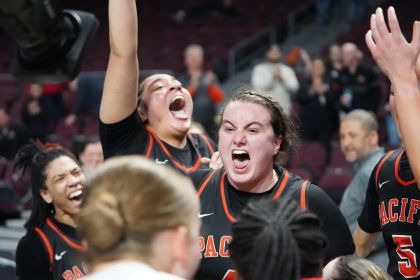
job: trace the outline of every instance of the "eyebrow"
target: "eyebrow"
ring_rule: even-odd
[[[51,179],[52,181],[56,180],[58,178],[65,176],[65,174],[66,172],[62,173],[61,173],[54,175]],[[81,170],[81,168],[80,167],[76,167],[72,169],[71,168],[70,173],[74,173],[73,172]]]
[[[265,126],[260,122],[256,121],[252,121],[254,122],[251,122],[245,125],[246,128],[251,127],[249,126],[256,125],[261,127]],[[231,121],[227,120],[223,120],[222,123],[223,124],[227,123],[235,127],[236,127]]]

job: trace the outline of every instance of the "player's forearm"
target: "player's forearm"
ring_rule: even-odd
[[[135,0],[109,0],[109,33],[110,39],[111,55],[115,55],[120,57],[135,56],[137,55],[138,33],[137,12]]]
[[[359,256],[364,257],[368,256],[374,248],[374,244],[378,234],[376,233],[368,233],[364,231],[358,226],[357,225],[355,232],[353,236],[353,240],[356,247],[355,255]]]
[[[402,80],[396,80],[393,82],[393,86],[395,97],[395,104],[398,123],[404,144],[407,150],[407,153],[410,164],[417,182],[420,182],[420,146],[417,144],[420,143],[420,126],[417,124],[420,119],[420,95],[419,84],[415,76],[408,76]]]

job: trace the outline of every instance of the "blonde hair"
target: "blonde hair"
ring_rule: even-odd
[[[88,264],[92,264],[120,259],[127,257],[133,257],[146,258],[151,255],[151,244],[155,235],[162,231],[184,226],[192,232],[192,226],[199,210],[199,203],[193,185],[188,178],[175,172],[168,167],[158,166],[141,156],[125,156],[123,157],[110,159],[97,169],[90,183],[87,196],[84,201],[77,219],[79,232],[88,245],[85,257]]]

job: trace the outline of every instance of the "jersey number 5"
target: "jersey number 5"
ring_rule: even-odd
[[[398,261],[398,267],[400,274],[407,278],[414,278],[420,275],[420,272],[417,266],[416,254],[410,249],[413,245],[412,236],[410,235],[392,235],[393,241],[397,246],[396,251],[398,255],[402,261]]]

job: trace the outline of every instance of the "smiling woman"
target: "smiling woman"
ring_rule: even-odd
[[[137,52],[137,12],[135,0],[118,1],[109,1],[109,23],[111,51],[105,81],[100,110],[100,135],[105,158],[119,155],[140,154],[152,159],[159,163],[163,163],[171,166],[185,174],[192,173],[201,167],[201,161],[202,157],[210,158],[215,148],[215,144],[205,136],[200,134],[188,133],[191,125],[193,107],[191,95],[178,80],[168,74],[158,74],[150,76],[138,85],[139,74]]]
[[[16,253],[17,274],[21,280],[32,279],[77,279],[87,273],[80,260],[79,256],[83,248],[76,234],[75,215],[79,212],[85,189],[86,180],[80,165],[72,154],[57,145],[34,143],[23,147],[18,153],[16,167],[22,168],[23,172],[30,171],[33,200],[33,207],[30,218],[25,225],[27,233],[19,242]]]
[[[198,170],[192,177],[201,201],[201,211],[199,216],[202,220],[201,235],[199,239],[202,261],[196,279],[230,279],[234,275],[233,264],[229,257],[228,245],[232,239],[231,234],[231,225],[236,222],[236,218],[242,210],[250,201],[264,199],[275,200],[289,198],[296,200],[302,209],[308,209],[317,215],[320,220],[322,232],[326,235],[329,243],[325,260],[329,260],[337,256],[352,254],[354,250],[354,246],[351,235],[346,222],[334,202],[317,186],[289,172],[284,168],[276,163],[282,152],[288,152],[294,133],[293,125],[283,111],[280,104],[262,92],[251,90],[241,90],[228,101],[222,113],[222,120],[219,132],[219,151],[224,167],[216,171],[206,170]]]

